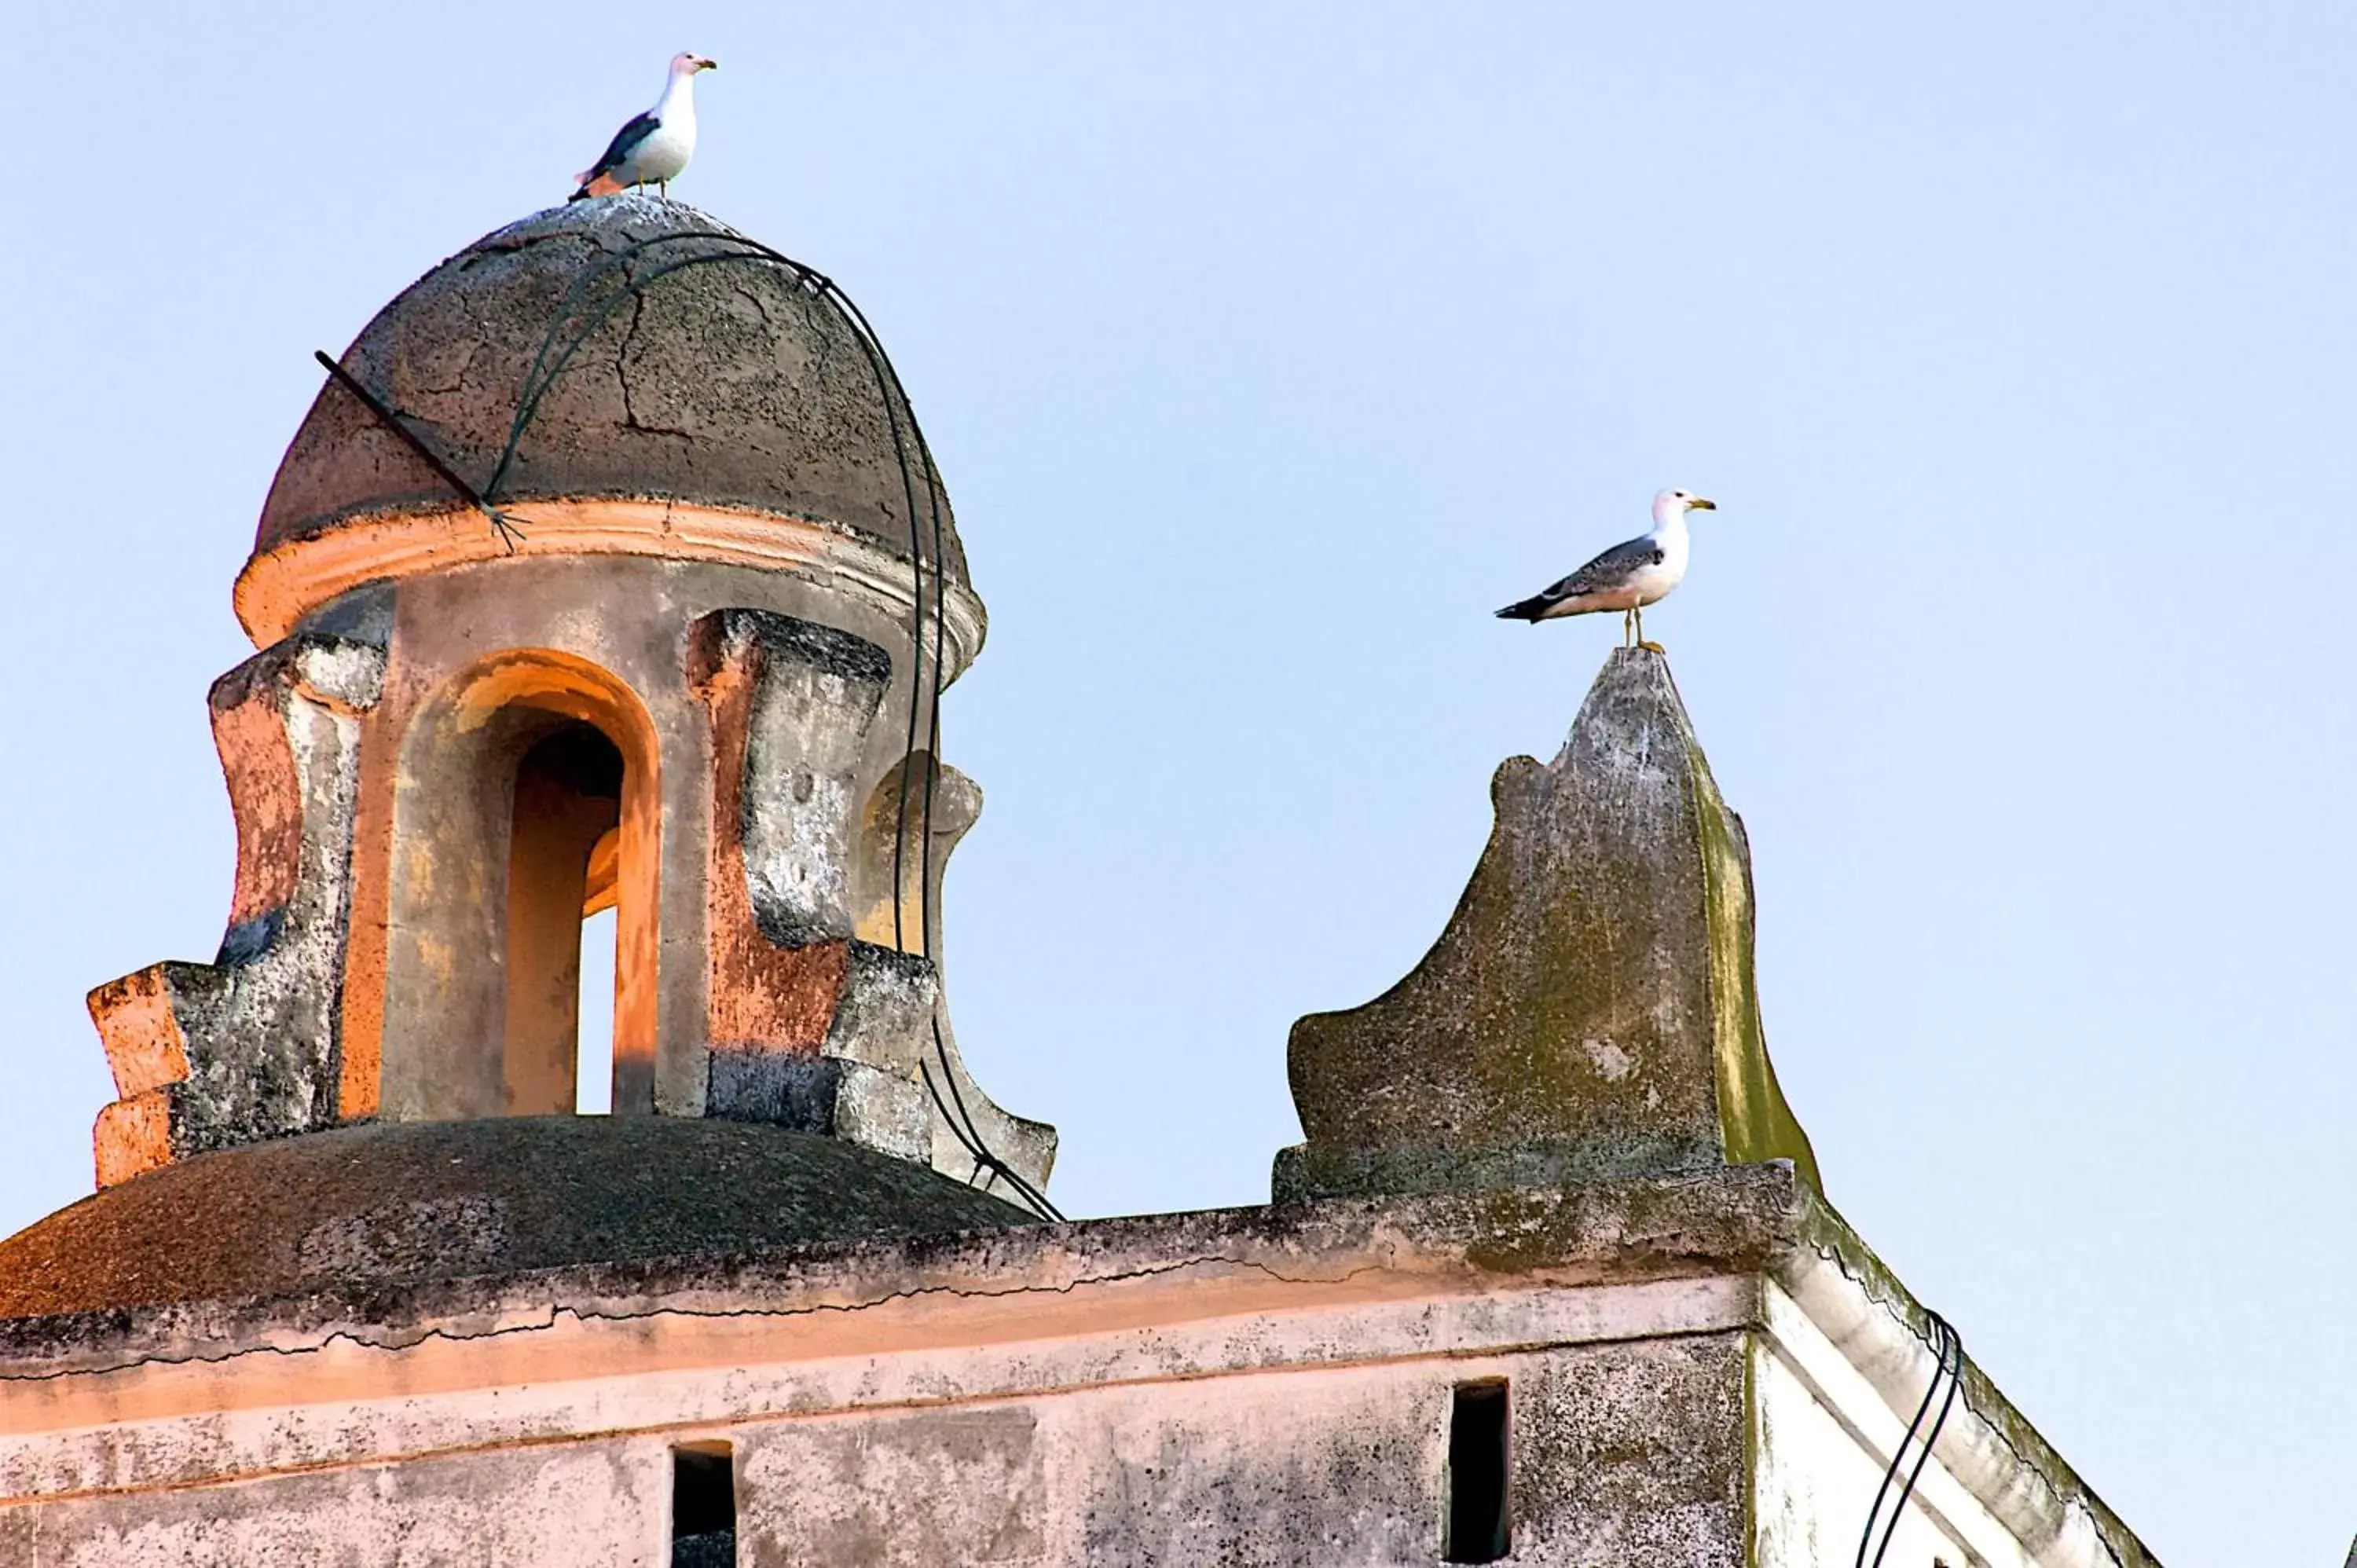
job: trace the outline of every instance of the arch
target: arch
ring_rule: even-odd
[[[494,653],[452,679],[417,710],[401,741],[393,802],[379,1113],[392,1119],[427,1120],[570,1112],[574,1105],[581,919],[609,904],[617,908],[613,1111],[652,1112],[660,915],[661,752],[652,719],[636,693],[612,673],[576,656],[543,648]]]

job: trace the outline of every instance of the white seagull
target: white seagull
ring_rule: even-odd
[[[1652,503],[1653,527],[1644,535],[1611,547],[1539,594],[1496,611],[1498,617],[1532,622],[1609,610],[1624,613],[1624,639],[1659,652],[1659,646],[1643,641],[1641,609],[1669,595],[1680,583],[1689,562],[1689,537],[1684,515],[1691,510],[1717,510],[1714,502],[1680,489],[1661,491]]]
[[[578,188],[568,200],[614,194],[630,187],[654,182],[667,198],[667,183],[685,170],[695,148],[696,130],[692,83],[697,72],[716,68],[716,60],[683,51],[672,59],[665,90],[653,107],[631,119],[619,131],[599,160],[577,177]]]

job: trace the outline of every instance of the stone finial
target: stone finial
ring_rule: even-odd
[[[1808,1140],[1781,1097],[1766,1050],[1753,980],[1753,890],[1742,822],[1721,799],[1663,657],[1644,649],[1619,649],[1604,667],[1555,759],[1511,758],[1492,779],[1496,827],[1447,930],[1412,973],[1383,996],[1353,1011],[1306,1015],[1292,1029],[1288,1069],[1306,1142],[1278,1155],[1277,1197],[1540,1184],[1790,1158],[1813,1186],[1818,1178]]]

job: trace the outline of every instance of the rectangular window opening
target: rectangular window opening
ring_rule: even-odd
[[[733,1568],[737,1562],[736,1537],[737,1509],[732,1446],[725,1442],[683,1444],[673,1449],[672,1568]]]
[[[1450,1563],[1493,1563],[1504,1559],[1511,1550],[1509,1391],[1506,1380],[1495,1380],[1457,1385],[1453,1397],[1446,1486],[1444,1561]]]

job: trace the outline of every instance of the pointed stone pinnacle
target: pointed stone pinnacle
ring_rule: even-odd
[[[1392,991],[1358,1009],[1304,1016],[1291,1032],[1289,1076],[1307,1141],[1278,1156],[1276,1196],[1501,1187],[1691,1170],[1788,1158],[1813,1186],[1818,1178],[1808,1140],[1781,1097],[1767,1054],[1754,985],[1752,892],[1748,843],[1740,821],[1721,799],[1662,655],[1639,648],[1613,651],[1555,760],[1509,759],[1493,778],[1494,832],[1451,920],[1426,958]]]

